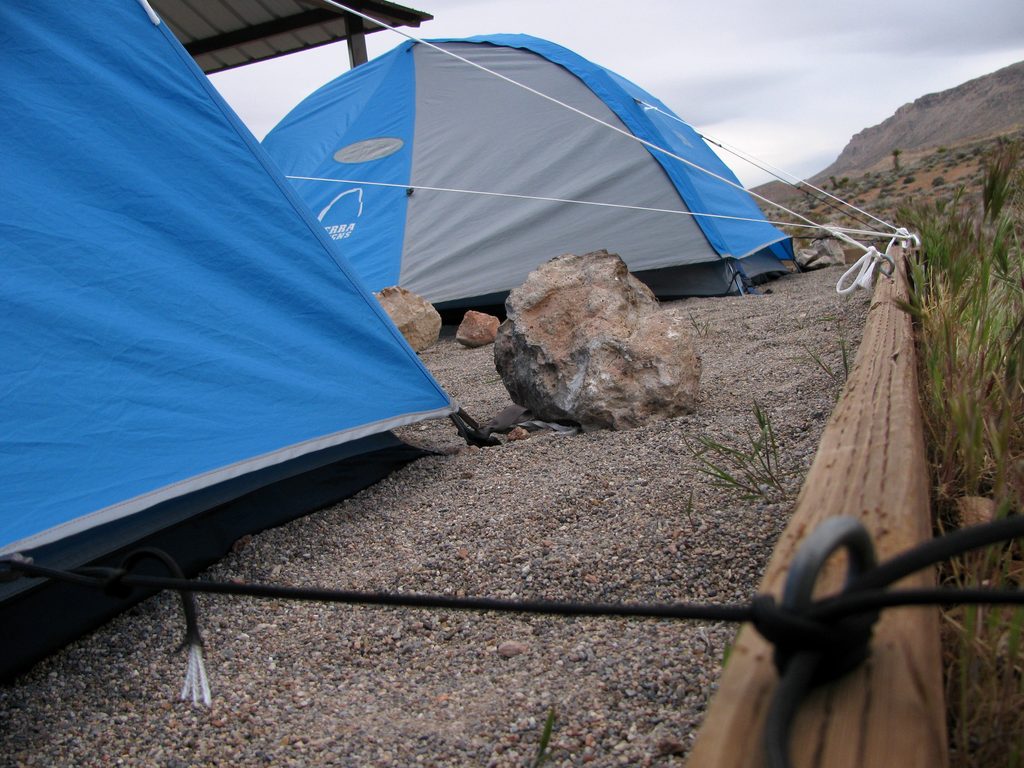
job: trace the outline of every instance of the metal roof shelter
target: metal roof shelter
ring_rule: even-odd
[[[348,40],[350,66],[367,62],[365,35],[384,28],[320,0],[151,0],[152,6],[204,71],[208,74],[343,40]],[[394,26],[418,27],[422,22],[431,20],[433,15],[384,0],[347,0],[347,6]]]

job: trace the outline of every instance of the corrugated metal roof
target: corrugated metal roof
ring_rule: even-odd
[[[255,62],[381,30],[382,28],[319,0],[149,0],[153,7],[205,72],[211,73]],[[384,0],[346,0],[346,5],[391,25],[417,27],[424,21],[432,20],[432,15]]]

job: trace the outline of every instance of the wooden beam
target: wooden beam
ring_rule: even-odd
[[[364,21],[361,17],[347,13],[344,15],[346,26],[350,68],[354,68],[368,61],[368,56],[365,37]]]
[[[792,518],[777,545],[759,590],[780,597],[789,562],[805,536],[829,516],[848,515],[857,518],[869,529],[881,561],[933,536],[911,321],[895,302],[908,296],[904,259],[899,257],[894,281],[879,276],[860,347],[843,395],[827,425]],[[937,608],[886,609],[876,625],[870,659],[847,676],[812,693],[799,712],[792,728],[791,751],[794,768],[939,767],[948,765]],[[742,627],[687,765],[691,768],[753,768],[764,765],[761,728],[777,679],[770,645],[750,626]],[[845,557],[832,558],[821,577],[822,594],[838,589],[845,574]],[[934,585],[934,575],[928,571],[900,581],[902,587]]]

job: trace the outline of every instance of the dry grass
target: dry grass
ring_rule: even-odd
[[[922,235],[922,256],[914,269],[915,290],[907,307],[917,324],[923,407],[933,475],[938,528],[960,526],[957,501],[965,497],[985,497],[996,516],[1024,513],[1024,259],[1022,255],[1024,170],[1021,144],[1004,142],[986,157],[980,208],[965,189],[957,192],[952,199],[908,207],[900,215]],[[952,766],[1019,766],[1024,758],[1024,654],[1021,643],[1024,609],[972,608],[947,611],[944,629]],[[980,553],[951,562],[943,578],[953,586],[1019,587],[1024,579],[1024,556],[1019,541],[1000,550]]]

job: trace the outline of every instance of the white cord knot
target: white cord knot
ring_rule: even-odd
[[[871,289],[876,266],[882,263],[890,264],[890,269],[886,274],[891,275],[894,262],[890,256],[881,254],[874,246],[870,246],[864,254],[840,278],[836,286],[837,293],[841,295],[847,295],[858,288]],[[856,272],[856,277],[847,285],[843,284]]]
[[[921,243],[920,238],[904,227],[900,227],[896,231],[895,235],[890,241],[886,249],[887,255],[898,240],[901,247],[905,249],[909,248],[913,242],[914,247],[920,248]]]

